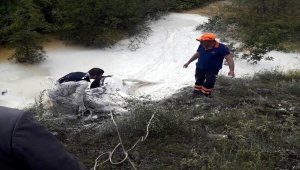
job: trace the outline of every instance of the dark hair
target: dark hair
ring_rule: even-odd
[[[98,68],[93,68],[88,71],[88,72],[90,76],[98,76],[103,75],[104,71],[102,69]]]

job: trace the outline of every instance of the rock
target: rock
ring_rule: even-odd
[[[228,139],[228,135],[218,134],[208,134],[208,136],[209,138],[219,140]]]
[[[6,88],[5,90],[1,90],[1,95],[5,95],[8,91]]]

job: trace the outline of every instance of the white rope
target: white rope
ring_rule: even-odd
[[[118,126],[114,119],[112,110],[110,113],[111,119],[116,129],[118,135],[119,141],[119,142],[114,148],[111,152],[107,152],[100,155],[95,159],[95,163],[93,169],[94,170],[100,165],[105,163],[109,161],[113,165],[117,165],[121,164],[128,159],[133,168],[133,169],[137,170],[136,165],[128,156],[128,153],[136,147],[138,143],[143,142],[146,140],[149,134],[149,129],[151,122],[154,117],[155,114],[152,115],[148,123],[146,128],[146,132],[145,136],[140,137],[130,149],[126,151],[126,150],[123,144],[121,136],[119,131]],[[118,162],[114,162],[112,159],[115,150],[121,145],[123,152],[125,155],[125,156],[122,160]],[[109,154],[109,158],[107,159],[103,162],[99,164],[98,165],[98,161],[104,154]],[[118,95],[122,97],[121,95],[117,93]],[[113,99],[112,101],[114,101]],[[115,103],[117,103],[116,101]],[[110,104],[109,105],[110,107]]]
[[[117,165],[123,163],[127,158],[128,157],[128,153],[126,152],[124,152],[125,156],[122,161],[117,162],[113,162],[112,159],[113,154],[117,148],[118,148],[121,143],[120,143],[112,150],[114,151],[110,152],[109,157],[110,163],[114,165]]]
[[[106,154],[110,154],[110,152],[105,152],[107,153],[104,153],[100,155],[95,159],[95,163],[93,169],[94,170],[96,170],[97,167],[102,164],[110,160],[108,159],[106,160],[100,164],[98,164],[98,159],[104,155]]]
[[[118,136],[120,142],[110,154],[110,160],[111,164],[120,164],[124,162],[127,158],[128,157],[128,153],[127,153],[123,144],[122,139],[120,135],[120,133],[117,125],[113,117],[113,114],[111,110],[110,112],[111,118],[116,128]],[[122,161],[115,163],[113,162],[111,158],[115,149],[118,148],[118,147],[121,143],[121,146],[125,155],[125,157]]]
[[[137,170],[136,165],[128,156],[128,152],[129,152],[136,147],[138,143],[143,142],[146,140],[149,134],[149,129],[151,122],[154,117],[154,113],[151,117],[147,125],[146,130],[146,135],[139,138],[136,142],[130,149],[126,151],[126,150],[123,144],[122,140],[117,124],[114,119],[112,111],[111,110],[110,115],[112,120],[116,128],[118,136],[120,143],[119,142],[111,152],[107,152],[100,155],[96,158],[93,170],[96,170],[96,167],[109,161],[113,165],[117,165],[121,164],[127,160],[129,161],[133,168],[133,169]],[[125,156],[121,161],[117,162],[113,162],[112,157],[115,151],[120,145],[121,145],[123,152],[125,155]],[[109,158],[103,162],[99,164],[98,163],[98,159],[104,155],[106,154],[109,154]]]
[[[142,138],[139,138],[135,144],[126,152],[128,152],[135,148],[138,143],[143,142],[145,141],[148,136],[149,132],[149,127],[151,122],[154,117],[154,114],[153,114],[150,119],[147,125],[146,131],[146,135],[141,137]]]

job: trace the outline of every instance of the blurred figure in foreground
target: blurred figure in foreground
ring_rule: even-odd
[[[62,144],[49,132],[42,126],[33,119],[29,113],[15,109],[0,106],[0,138],[1,136],[0,145],[0,169],[7,170],[85,170],[85,168],[77,159],[73,157],[70,153],[66,152]]]

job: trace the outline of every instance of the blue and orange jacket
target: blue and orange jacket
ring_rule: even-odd
[[[221,43],[217,42],[216,42],[215,46],[211,49],[207,50],[200,44],[197,50],[197,51],[199,54],[198,62],[196,64],[197,69],[214,69],[218,70],[222,68],[224,57],[230,54],[229,48],[225,45]]]

